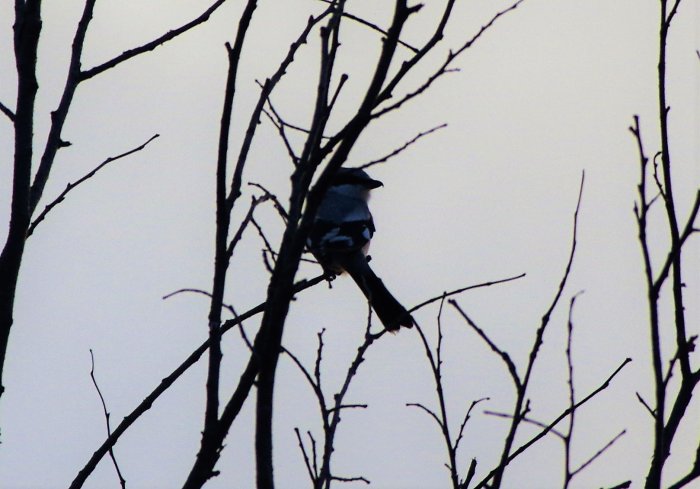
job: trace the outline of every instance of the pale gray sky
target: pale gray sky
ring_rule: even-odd
[[[638,488],[651,453],[651,419],[635,398],[635,392],[652,397],[641,259],[632,211],[638,177],[636,146],[627,128],[639,113],[648,153],[655,153],[657,6],[656,0],[524,1],[456,62],[461,72],[448,74],[421,98],[369,128],[351,154],[350,164],[361,164],[387,153],[424,130],[445,122],[449,125],[371,173],[386,184],[373,195],[372,206],[378,230],[372,245],[373,266],[407,307],[450,289],[527,272],[520,281],[463,294],[458,303],[523,367],[538,322],[555,293],[567,259],[580,176],[587,172],[579,225],[579,247],[569,284],[546,337],[531,389],[533,416],[546,422],[567,406],[564,348],[568,299],[582,289],[575,313],[574,354],[579,397],[598,386],[628,355],[634,359],[608,389],[579,412],[573,458],[583,461],[624,428],[628,433],[601,459],[575,479],[574,488],[609,486],[631,478]],[[213,254],[215,153],[226,64],[224,42],[232,40],[241,3],[231,0],[204,25],[174,41],[81,85],[62,137],[74,145],[60,151],[45,201],[108,157],[137,146],[157,132],[162,135],[145,150],[104,170],[56,208],[31,239],[24,259],[9,350],[1,412],[0,481],[9,489],[66,487],[105,436],[100,404],[89,377],[91,348],[95,351],[97,376],[116,424],[206,336],[207,299],[184,295],[162,302],[162,295],[182,287],[210,288]],[[370,408],[345,413],[338,434],[334,466],[339,475],[364,475],[378,488],[436,488],[448,485],[443,444],[434,422],[406,402],[435,405],[432,378],[417,334],[403,331],[372,346],[347,399]],[[130,488],[172,488],[182,483],[198,448],[203,416],[205,363],[190,371],[122,438],[115,450]],[[507,423],[481,412],[510,410],[514,394],[505,367],[449,306],[444,313],[446,386],[451,418],[457,426],[471,400],[488,396],[467,427],[459,461],[463,473],[471,457],[477,457],[481,476],[497,461]],[[700,64],[699,1],[685,0],[674,23],[669,53],[669,93],[676,192],[682,217],[700,181]],[[316,349],[316,332],[326,327],[325,386],[335,391],[363,335],[366,304],[351,280],[340,278],[331,289],[320,285],[293,302],[283,343],[311,366]],[[207,0],[97,2],[83,63],[90,67],[190,19],[206,7]],[[318,1],[259,2],[242,62],[232,144],[235,148],[258,90],[254,82],[270,74]],[[293,428],[320,430],[318,411],[311,391],[290,361],[283,357],[278,375],[275,425],[276,473],[280,487],[295,489],[309,486]],[[36,142],[41,146],[61,88],[70,41],[82,1],[45,2]],[[231,432],[211,488],[254,487],[252,396]],[[292,123],[304,125],[311,113],[318,42],[314,39],[303,49],[272,100]],[[226,298],[241,312],[265,299],[266,276],[260,260],[261,241],[251,231],[235,255]],[[561,486],[562,450],[557,438],[548,438],[516,461],[507,474],[505,487],[545,489]],[[379,37],[362,26],[346,25],[340,67],[351,75],[339,107],[348,109],[362,93],[379,46]],[[274,129],[266,121],[260,129],[244,179],[264,183],[284,199],[291,165]],[[409,89],[508,2],[478,0],[459,3],[440,50],[403,88]],[[0,4],[0,100],[11,107],[15,98],[10,1]],[[687,471],[700,429],[700,401],[695,399],[666,471],[670,480]],[[8,216],[12,149],[10,123],[0,119],[0,216]],[[697,241],[687,254],[688,313],[691,331],[698,334],[700,263]],[[237,334],[225,339],[223,386],[229,393],[248,354]],[[405,41],[421,43],[443,2],[430,2],[408,27]],[[348,2],[349,10],[383,25],[389,19],[391,2]],[[111,465],[105,458],[85,488],[119,487]],[[418,311],[416,318],[427,331],[434,331],[437,306]],[[279,239],[281,228],[270,209],[260,213],[272,238]],[[319,268],[304,265],[299,276],[315,276]],[[520,442],[535,432],[523,426]]]

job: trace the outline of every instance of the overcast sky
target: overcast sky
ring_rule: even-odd
[[[569,297],[582,290],[574,314],[574,357],[577,394],[582,397],[595,388],[628,356],[634,359],[607,389],[578,413],[573,463],[585,460],[623,429],[628,433],[575,481],[573,488],[607,487],[631,478],[639,488],[650,458],[652,421],[634,394],[653,398],[641,257],[632,210],[639,174],[635,142],[627,127],[639,113],[648,153],[655,154],[657,7],[656,0],[527,0],[493,27],[424,96],[371,126],[351,153],[349,163],[356,166],[389,153],[420,132],[443,123],[448,125],[370,173],[384,182],[371,201],[377,232],[371,248],[374,269],[408,308],[446,290],[527,273],[524,279],[463,294],[456,301],[523,370],[539,320],[552,300],[566,265],[581,174],[585,172],[577,252],[570,280],[547,333],[530,391],[533,418],[550,421],[567,407],[565,347]],[[1,402],[0,479],[4,488],[65,488],[106,436],[100,402],[90,380],[90,348],[95,352],[97,378],[116,424],[207,335],[207,299],[197,295],[161,296],[183,287],[210,288],[213,263],[215,154],[226,67],[225,41],[232,41],[242,2],[230,0],[207,23],[164,46],[80,85],[62,137],[73,145],[60,151],[43,203],[102,161],[160,134],[146,149],[105,169],[58,206],[32,236],[24,257],[4,380],[7,390]],[[337,475],[367,477],[377,489],[447,488],[446,454],[436,424],[408,401],[436,406],[430,370],[416,331],[402,331],[373,345],[351,388],[347,402],[369,404],[367,409],[346,412],[338,432],[334,465]],[[443,313],[445,388],[454,430],[471,401],[487,396],[467,426],[459,460],[461,472],[475,456],[482,476],[496,463],[508,422],[482,412],[512,410],[513,390],[505,366],[447,304]],[[115,446],[129,488],[173,488],[182,483],[198,448],[203,419],[205,362],[188,372]],[[700,181],[700,1],[684,0],[673,26],[669,49],[669,94],[675,186],[680,216],[685,216]],[[366,301],[349,278],[302,293],[291,307],[283,344],[312,366],[318,331],[325,327],[324,383],[329,395],[336,390],[364,333]],[[210,3],[203,0],[97,2],[82,63],[91,67],[191,19]],[[271,74],[319,1],[260,1],[245,48],[235,109],[233,147],[237,144],[258,93],[256,82]],[[309,487],[293,429],[321,431],[313,393],[288,358],[282,358],[278,375],[275,418],[275,470],[280,488]],[[44,2],[36,144],[41,148],[62,87],[72,35],[82,1]],[[339,70],[351,75],[332,126],[338,127],[362,94],[380,46],[380,36],[360,25],[346,24]],[[312,112],[318,45],[316,37],[300,53],[272,99],[291,124],[306,125]],[[254,487],[252,395],[230,434],[211,488]],[[250,231],[235,255],[225,299],[242,312],[264,300],[268,276],[260,260],[261,240]],[[266,120],[261,126],[243,179],[264,184],[286,202],[291,164],[275,131]],[[475,0],[458,4],[442,44],[402,89],[409,90],[509,2]],[[520,458],[507,473],[505,487],[545,489],[562,485],[561,441],[551,436]],[[700,400],[695,396],[667,467],[668,482],[688,471],[700,428]],[[16,94],[11,42],[13,12],[9,2],[0,3],[0,101],[13,107]],[[6,223],[10,199],[12,127],[0,119],[0,214]],[[686,253],[689,331],[698,335],[700,258],[696,241]],[[223,390],[230,394],[248,354],[237,334],[225,338]],[[419,45],[430,33],[443,2],[432,1],[408,24],[404,41]],[[347,9],[382,26],[389,22],[392,2],[350,1]],[[106,458],[85,488],[119,487],[113,468]],[[437,305],[416,312],[416,319],[434,341]],[[275,244],[282,229],[271,207],[259,215]],[[303,265],[298,277],[315,276],[319,267]],[[517,445],[537,431],[524,425]],[[663,222],[658,219],[656,242],[663,245]]]

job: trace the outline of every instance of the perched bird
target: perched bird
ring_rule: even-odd
[[[326,272],[337,274],[347,272],[353,279],[366,297],[375,313],[388,331],[397,331],[402,325],[409,328],[413,326],[414,320],[407,310],[398,302],[369,266],[367,253],[371,239],[376,229],[368,206],[370,190],[384,185],[379,181],[372,179],[365,171],[355,168],[339,168],[318,209],[307,244]]]

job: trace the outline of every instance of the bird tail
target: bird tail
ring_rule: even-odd
[[[390,331],[397,331],[402,326],[409,328],[413,327],[414,321],[410,314],[389,291],[381,280],[370,267],[365,256],[360,251],[347,254],[341,260],[341,265],[349,274],[357,284],[368,300],[372,308],[386,329]]]

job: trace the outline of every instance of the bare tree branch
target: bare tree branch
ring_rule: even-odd
[[[6,115],[11,122],[15,122],[15,113],[5,105],[1,102],[0,103],[0,112],[1,112]]]
[[[86,0],[82,14],[77,26],[72,44],[68,71],[61,98],[57,108],[51,114],[51,124],[43,153],[30,189],[30,214],[33,214],[41,198],[55,160],[56,155],[59,149],[68,145],[62,138],[61,134],[76,91],[80,81],[81,59],[87,31],[91,21],[96,0]]]
[[[93,454],[85,465],[79,472],[68,489],[78,489],[82,487],[89,476],[95,469],[100,460],[107,454],[110,448],[114,446],[124,432],[140,418],[166,390],[172,386],[178,378],[200,359],[210,346],[210,341],[206,340],[197,348],[174,370],[164,378],[119,424],[112,433]],[[226,321],[221,328],[222,335],[240,324],[247,319],[263,312],[267,304],[264,302],[231,320]],[[326,279],[323,274],[309,280],[303,280],[295,284],[295,294],[316,285]],[[229,403],[229,412],[223,412],[229,416],[235,415],[238,401],[242,405],[242,391],[238,396],[234,396],[235,400]],[[255,370],[252,366],[252,372],[245,371],[243,376],[254,376]],[[250,386],[252,388],[252,378]]]
[[[525,272],[516,276],[508,277],[508,278],[485,282],[460,288],[447,292],[441,294],[426,300],[411,308],[408,312],[413,312],[435,302],[443,299],[443,297],[449,297],[460,294],[467,291],[479,288],[487,287],[516,280],[525,277]]]
[[[406,403],[406,407],[416,407],[422,410],[426,413],[437,423],[441,430],[443,429],[443,425],[440,419],[436,413],[421,403]]]
[[[626,481],[624,482],[623,482],[608,489],[627,489],[631,487],[631,481]]]
[[[507,354],[499,349],[488,337],[484,332],[476,328],[482,338],[488,343],[492,350],[501,356],[507,366],[516,386],[516,398],[513,410],[511,424],[505,440],[499,464],[483,482],[484,486],[493,476],[493,487],[500,488],[504,471],[509,462],[516,433],[520,424],[529,410],[529,403],[526,399],[528,386],[544,335],[550,321],[551,315],[558,303],[562,295],[570,274],[576,249],[577,240],[578,218],[584,188],[585,174],[582,173],[581,181],[573,220],[572,241],[569,257],[563,275],[551,304],[543,316],[536,332],[534,342],[530,352],[525,374],[522,378],[518,375],[514,365]],[[468,323],[473,324],[465,315]]]
[[[669,13],[666,17],[666,21],[665,22],[667,30],[669,28],[671,23],[677,12],[679,5],[681,2],[681,0],[675,0],[673,5]]]
[[[401,153],[423,137],[443,128],[448,126],[446,124],[442,124],[425,131],[421,132],[413,138],[400,147],[394,150],[390,153],[378,159],[369,162],[359,166],[359,168],[364,169],[368,168],[375,165],[380,164],[385,162],[391,158],[396,156]]]
[[[451,299],[449,302],[461,315],[465,320],[487,344],[495,353],[499,355],[506,365],[517,390],[520,391],[522,387],[522,382],[518,373],[515,365],[508,353],[500,349],[488,336],[482,329],[478,327],[470,317],[464,312],[456,301]]]
[[[103,72],[116,66],[121,63],[146,52],[151,51],[197,26],[207,21],[209,18],[226,0],[217,0],[206,10],[196,18],[178,28],[171,30],[150,42],[123,52],[122,54],[108,61],[87,70],[81,71],[79,80],[82,81],[89,79]]]
[[[112,435],[110,423],[110,414],[107,409],[106,402],[97,382],[94,374],[95,366],[93,350],[90,348],[91,365],[90,376],[94,386],[99,396],[102,405],[108,437]],[[126,482],[122,474],[112,448],[110,446],[109,450],[109,454],[119,480],[122,489],[126,489]]]
[[[464,418],[459,430],[458,435],[454,442],[453,448],[456,452],[459,447],[459,445],[463,438],[463,434],[467,423],[471,417],[471,414],[473,410],[479,403],[490,400],[489,396],[472,401],[467,411]]]
[[[344,11],[343,11],[341,16],[352,20],[371,29],[384,35],[387,35],[387,32],[376,24]],[[403,46],[407,48],[415,53],[418,52],[418,49],[405,42],[399,40],[398,44]],[[332,4],[334,0],[320,0],[325,3]]]
[[[113,162],[131,155],[144,149],[150,142],[159,137],[159,134],[156,134],[139,146],[121,154],[113,157],[108,158],[95,168],[79,179],[72,183],[69,183],[59,196],[47,205],[43,210],[32,222],[27,231],[27,237],[32,235],[37,225],[41,223],[46,217],[49,212],[56,206],[64,201],[68,193],[84,182],[88,180],[107,165]]]
[[[331,480],[333,480],[341,482],[363,482],[368,485],[370,484],[370,481],[364,477],[347,477],[331,476]]]
[[[519,0],[507,8],[497,13],[471,38],[455,51],[450,51],[444,63],[421,85],[416,89],[406,94],[396,102],[380,109],[373,114],[373,118],[377,118],[404,105],[408,101],[415,98],[424,92],[439,78],[445,74],[454,71],[449,68],[455,59],[474,44],[484,33],[492,27],[499,18],[516,9],[524,0]],[[416,55],[404,64],[382,93],[381,101],[388,100],[396,87],[406,74],[443,36],[443,31],[452,8],[454,1],[449,1],[446,7],[442,23],[434,35]]]
[[[669,489],[680,489],[686,486],[695,479],[700,478],[700,444],[699,442],[696,452],[695,456],[695,460],[693,466],[689,472],[675,483],[670,486],[669,485]]]
[[[273,203],[275,208],[282,219],[285,223],[288,219],[288,214],[284,207],[279,200],[276,195],[272,193],[266,188],[261,184],[253,182],[249,182],[248,185],[255,187],[262,191],[265,197],[269,198]]]
[[[626,430],[623,430],[619,433],[588,459],[584,462],[576,469],[571,472],[571,476],[572,478],[583,470],[591,464],[598,458],[623,436],[626,434]]]
[[[656,414],[654,411],[639,393],[637,391],[636,396],[639,402],[644,406],[647,411],[652,417],[652,418],[656,418]]]
[[[310,459],[303,442],[299,429],[295,427],[294,429],[302,455],[308,474],[313,485],[315,486],[318,478],[318,474],[312,469],[312,465]]]
[[[549,424],[538,434],[512,452],[502,464],[504,465],[495,468],[488,474],[476,485],[474,489],[481,489],[487,487],[488,482],[493,478],[496,473],[525,451],[547,434],[560,422],[595,396],[608,387],[610,383],[631,360],[629,357],[623,361],[607,379],[597,388],[575,404],[573,407],[569,407]]]
[[[680,234],[679,239],[678,247],[673,249],[669,252],[665,261],[653,285],[656,293],[659,293],[668,276],[670,270],[677,257],[688,238],[694,233],[698,231],[694,226],[700,209],[700,190],[698,190],[683,232]]]
[[[277,129],[280,136],[287,150],[288,154],[294,165],[298,165],[299,158],[296,154],[294,149],[286,133],[285,128],[287,125],[276,112],[268,99],[268,104],[270,108],[270,111],[263,109],[263,112]]]
[[[267,196],[264,195],[260,197],[252,197],[250,206],[246,215],[239,226],[239,227],[234,236],[231,240],[227,248],[226,253],[229,259],[232,257],[235,248],[242,238],[244,232],[247,227],[253,220],[253,214],[258,205],[268,200]]]

